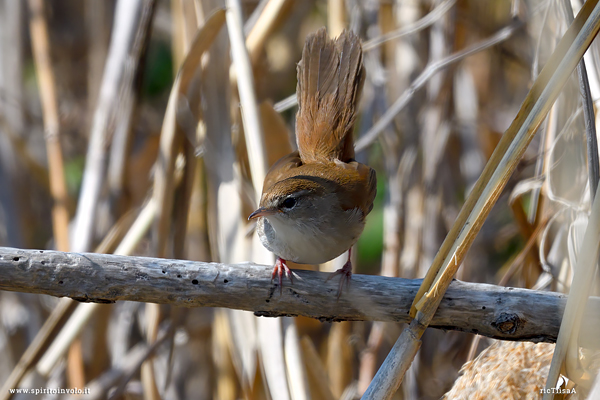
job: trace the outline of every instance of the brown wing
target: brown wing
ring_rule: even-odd
[[[346,162],[351,161],[354,156],[352,130],[356,115],[356,110],[365,77],[362,59],[362,51],[359,38],[353,33],[345,30],[335,41],[328,38],[326,30],[323,28],[307,38],[302,57],[297,69],[298,81],[297,89],[299,108],[296,121],[297,144],[302,161],[306,163],[336,159]]]
[[[346,195],[340,197],[342,200],[342,207],[347,210],[359,207],[363,212],[365,217],[372,209],[377,190],[377,182],[375,170],[368,166],[355,161],[348,163],[338,163],[337,166],[342,167],[346,170],[354,171],[360,178],[348,180],[348,182],[341,186],[347,191]],[[357,203],[357,199],[361,200]],[[349,184],[350,181],[354,184]]]

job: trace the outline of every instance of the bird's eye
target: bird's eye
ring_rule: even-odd
[[[296,204],[296,199],[292,197],[288,197],[283,201],[282,206],[287,209],[289,209],[293,208]]]

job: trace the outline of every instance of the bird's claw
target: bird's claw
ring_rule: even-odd
[[[339,286],[337,294],[337,301],[340,298],[345,281],[348,289],[350,286],[352,274],[352,265],[350,260],[348,260],[343,267],[330,274],[326,281],[326,282],[338,275],[342,275],[340,278]]]
[[[292,274],[291,271],[287,265],[285,260],[278,257],[275,264],[273,269],[271,282],[271,284],[277,275],[278,279],[280,291],[280,295],[282,295],[283,281],[283,275],[287,276],[291,284],[293,284]]]

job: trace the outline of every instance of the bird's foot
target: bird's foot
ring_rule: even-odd
[[[345,281],[348,288],[351,282],[352,272],[352,264],[350,258],[344,265],[343,267],[330,274],[326,281],[326,282],[338,275],[341,275],[338,289],[337,298],[339,300]]]
[[[277,275],[278,279],[280,291],[280,295],[282,295],[283,281],[283,275],[287,276],[291,284],[293,284],[292,274],[291,271],[287,265],[285,260],[279,257],[278,256],[273,269],[271,282],[271,284]]]

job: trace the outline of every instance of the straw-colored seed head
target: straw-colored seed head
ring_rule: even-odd
[[[447,400],[467,399],[471,400],[496,399],[542,399],[540,389],[544,388],[554,349],[554,344],[541,343],[497,341],[485,350],[474,360],[465,364],[461,370],[461,375],[456,381],[453,387],[443,398]]]

